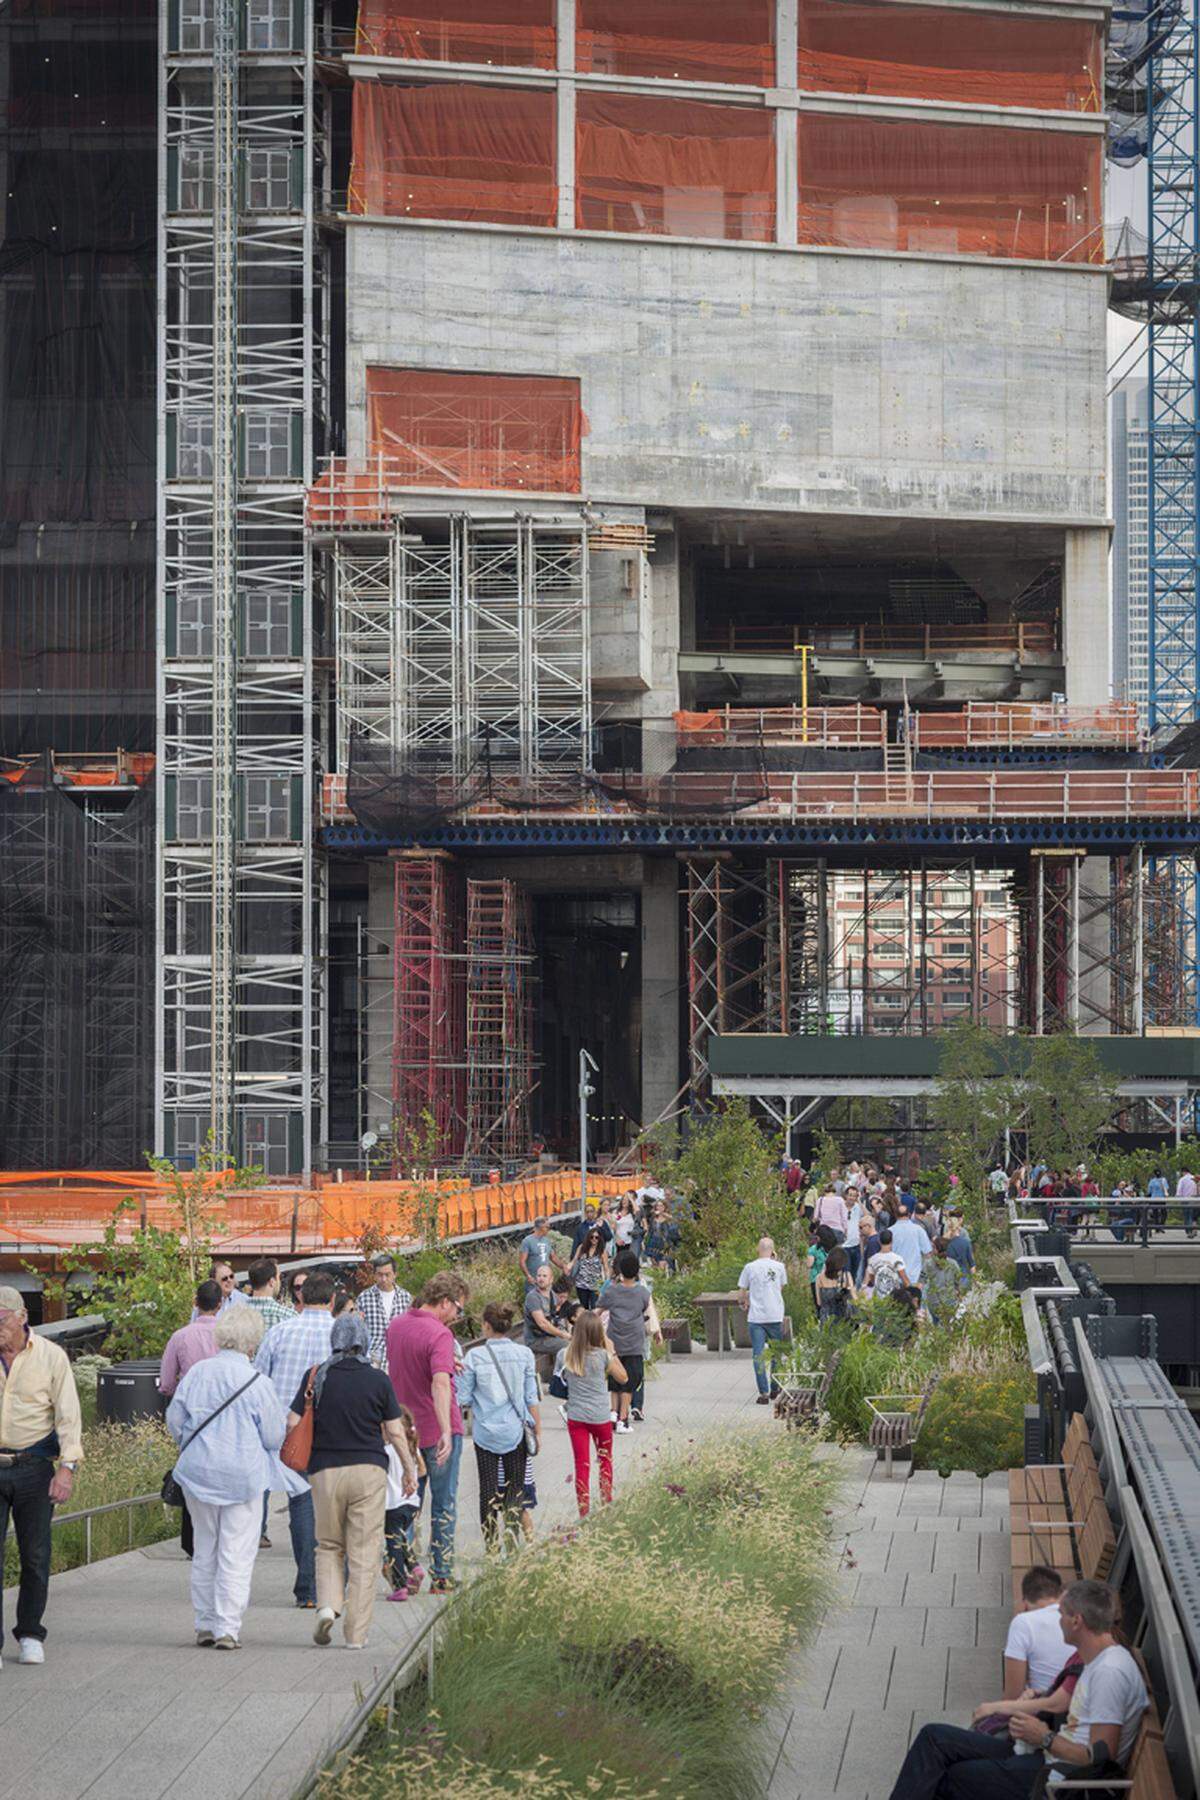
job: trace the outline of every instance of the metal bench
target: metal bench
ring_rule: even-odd
[[[882,1453],[888,1478],[893,1479],[893,1462],[897,1451],[910,1456],[919,1434],[934,1386],[931,1381],[921,1393],[866,1396],[865,1402],[872,1415],[867,1442],[878,1453]]]
[[[774,1416],[783,1419],[788,1429],[798,1428],[819,1418],[825,1404],[843,1353],[838,1350],[824,1370],[796,1371],[792,1379],[782,1384],[775,1403]]]

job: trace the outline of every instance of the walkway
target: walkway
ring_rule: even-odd
[[[770,1800],[886,1800],[906,1749],[920,1724],[937,1719],[966,1725],[977,1701],[1000,1695],[1002,1650],[1008,1621],[1008,1484],[1004,1473],[984,1479],[960,1472],[944,1480],[933,1472],[918,1472],[905,1481],[887,1479],[868,1453],[848,1453],[837,1601],[811,1645],[793,1659],[794,1672],[785,1695],[768,1720],[771,1753],[780,1755],[769,1791]]]
[[[8,1659],[0,1676],[0,1761],[4,1790],[45,1800],[287,1800],[367,1686],[427,1621],[437,1603],[428,1594],[402,1607],[377,1603],[370,1652],[356,1657],[310,1645],[311,1615],[293,1610],[286,1519],[276,1501],[271,1515],[272,1550],[259,1554],[241,1653],[230,1655],[193,1648],[186,1561],[171,1542],[53,1578],[46,1665],[27,1669]],[[908,1484],[868,1480],[869,1458],[851,1451],[845,1531],[854,1566],[838,1577],[849,1609],[831,1616],[798,1667],[786,1704],[772,1723],[771,1756],[792,1714],[771,1800],[853,1800],[887,1793],[915,1717],[961,1716],[983,1689],[995,1687],[1001,1637],[1003,1486],[920,1475]],[[755,1407],[748,1357],[697,1354],[669,1362],[648,1389],[648,1421],[616,1444],[618,1490],[659,1449],[726,1422],[779,1431],[768,1409]],[[574,1517],[568,1438],[553,1402],[546,1403],[544,1452],[537,1465],[540,1528]],[[474,1458],[468,1448],[463,1460],[459,1544],[467,1566],[481,1556]],[[889,1779],[868,1788],[872,1757]],[[924,1644],[928,1651],[915,1659],[902,1651]]]

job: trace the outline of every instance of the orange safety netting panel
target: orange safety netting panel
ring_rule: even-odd
[[[770,242],[774,235],[775,197],[773,118],[769,111],[675,99],[580,92],[577,99],[576,217],[580,228]]]
[[[1103,140],[1070,132],[917,122],[800,112],[799,119],[799,242],[807,244],[1085,262],[1103,261],[1101,192]]]
[[[403,485],[484,489],[526,489],[549,492],[578,492],[581,484],[580,449],[582,422],[579,381],[572,378],[511,376],[418,369],[367,368],[369,449],[387,458],[392,479]]]
[[[741,0],[734,6],[727,0],[644,0],[633,6],[627,0],[577,0],[577,69],[605,74],[707,80],[755,85],[774,84],[773,0]]]
[[[799,87],[844,93],[898,96],[1092,112],[1101,110],[1103,28],[1093,21],[896,4],[881,0],[805,0],[799,12]]]
[[[509,66],[554,68],[556,59],[555,0],[460,0],[439,6],[406,5],[402,0],[359,0],[356,47],[359,54]]]
[[[355,82],[353,97],[353,156],[349,189],[350,212],[401,217],[424,217],[548,226],[555,224],[557,200],[555,180],[555,96],[547,91],[453,82],[406,85]]]

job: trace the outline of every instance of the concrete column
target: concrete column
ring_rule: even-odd
[[[1101,705],[1111,697],[1111,662],[1109,600],[1109,534],[1105,527],[1066,530],[1065,537],[1062,608],[1066,694],[1070,705]]]
[[[559,80],[557,90],[557,227],[563,230],[573,229],[575,224],[575,159],[576,91],[574,79]],[[556,0],[557,66],[560,73],[573,78],[576,56],[576,0]]]
[[[775,18],[776,66],[776,86],[782,89],[795,89],[797,84],[798,24],[798,10],[799,0],[776,0]]]
[[[797,164],[798,128],[796,110],[779,108],[775,114],[776,179],[776,242],[794,247],[798,241],[798,168]]]
[[[672,1107],[680,1086],[680,988],[684,978],[680,956],[679,901],[679,866],[674,858],[646,859],[641,896],[641,1072],[642,1122],[647,1125]]]

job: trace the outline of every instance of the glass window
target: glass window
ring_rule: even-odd
[[[287,211],[292,206],[291,175],[292,156],[289,146],[258,146],[249,147],[246,152],[246,205],[249,211]]]
[[[197,1168],[206,1143],[210,1120],[207,1113],[178,1112],[175,1116],[175,1151],[173,1160],[179,1169],[193,1169]]]
[[[180,0],[179,23],[179,49],[185,51],[199,51],[211,49],[213,40],[212,21],[212,0]]]
[[[211,412],[199,412],[189,411],[178,414],[178,473],[180,477],[201,480],[211,480],[213,469],[213,418]]]
[[[255,592],[244,594],[245,624],[244,653],[248,658],[265,659],[285,658],[292,654],[292,596],[288,590],[274,592]]]
[[[274,50],[290,48],[292,31],[292,0],[246,0],[246,43],[249,50]]]
[[[210,776],[179,775],[177,779],[176,802],[176,833],[179,841],[203,842],[211,839],[213,830],[212,783]]]
[[[244,473],[247,479],[288,477],[291,473],[291,412],[283,409],[250,408],[243,415],[244,445]]]
[[[199,584],[189,583],[179,588],[176,607],[176,655],[181,658],[207,658],[212,656],[213,644],[211,590]]]
[[[210,212],[213,205],[213,151],[211,145],[186,142],[179,146],[179,208],[183,211]]]
[[[289,1173],[289,1115],[284,1112],[247,1112],[244,1117],[243,1138],[243,1159],[245,1166],[258,1169],[268,1175],[285,1175]]]
[[[244,836],[251,841],[278,841],[290,838],[290,778],[286,775],[257,776],[249,774],[243,778],[245,798],[244,815]]]

